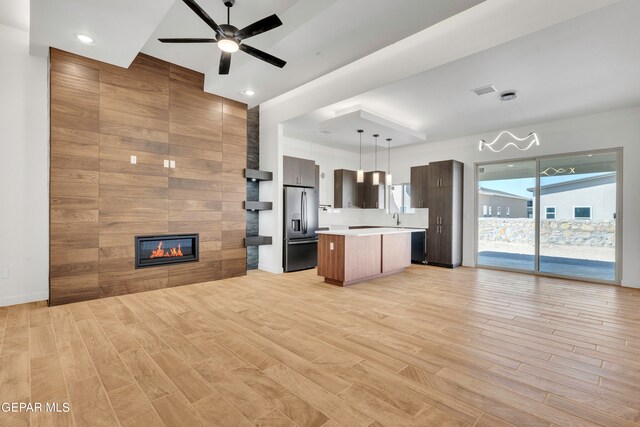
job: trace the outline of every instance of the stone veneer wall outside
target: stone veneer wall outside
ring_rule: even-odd
[[[259,169],[259,105],[248,110],[247,119],[247,169]],[[255,236],[259,235],[259,212],[246,211],[246,236]],[[259,247],[247,247],[247,270],[258,269],[259,253]],[[255,182],[247,180],[247,201],[259,201],[259,182]]]
[[[541,225],[541,245],[608,247],[615,248],[615,220],[602,220],[598,221],[584,220],[542,220]],[[518,243],[533,245],[535,241],[535,227],[533,219],[521,218],[492,218],[479,218],[478,235],[481,241],[493,242]]]

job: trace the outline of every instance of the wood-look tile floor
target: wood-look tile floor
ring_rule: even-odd
[[[640,421],[640,291],[629,289],[470,268],[452,270],[413,266],[404,273],[345,288],[324,284],[314,271],[280,275],[256,272],[244,277],[48,308],[43,303],[0,308],[0,402],[57,402],[70,404],[70,413],[0,413],[0,425],[151,426],[155,425],[292,426],[431,426],[639,425]]]

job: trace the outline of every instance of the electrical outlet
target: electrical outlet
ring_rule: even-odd
[[[164,166],[165,168],[169,168],[169,160],[164,160]]]
[[[175,160],[170,160],[170,168],[174,168],[176,167]]]
[[[133,155],[132,156],[131,154],[130,159],[131,164],[137,164],[137,156]]]

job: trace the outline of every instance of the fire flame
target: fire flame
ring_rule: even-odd
[[[153,249],[150,258],[171,257],[182,257],[183,255],[181,251],[181,246],[182,245],[178,244],[178,248],[171,248],[166,251],[162,248],[163,241],[159,241],[157,249]]]

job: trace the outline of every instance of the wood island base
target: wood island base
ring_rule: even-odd
[[[318,252],[318,275],[324,277],[326,283],[342,286],[348,286],[360,282],[402,272],[411,262],[411,231],[382,229],[361,229],[359,230],[347,230],[343,232],[319,233]]]

